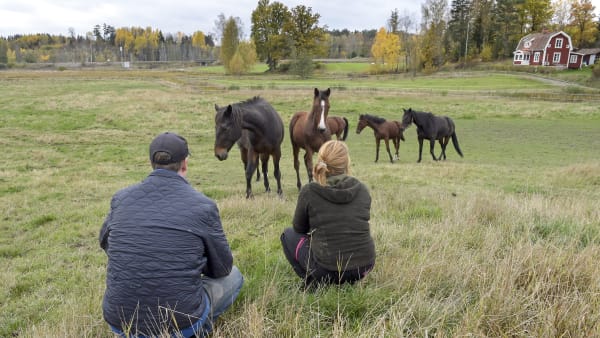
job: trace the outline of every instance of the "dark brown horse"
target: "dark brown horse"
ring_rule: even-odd
[[[417,127],[417,133],[419,145],[419,157],[417,162],[421,162],[422,154],[423,140],[426,139],[430,141],[430,152],[434,161],[446,159],[445,150],[450,138],[458,154],[463,157],[462,150],[461,152],[455,130],[455,125],[451,118],[444,116],[436,116],[429,112],[421,112],[410,109],[404,109],[404,114],[402,120],[403,127],[406,128],[413,122]],[[441,147],[441,153],[438,159],[434,154],[434,146],[437,139]]]
[[[296,172],[298,189],[302,188],[299,173],[299,162],[298,157],[300,148],[305,149],[304,161],[308,175],[309,182],[313,180],[312,170],[313,166],[312,161],[313,153],[318,151],[322,144],[331,139],[331,134],[326,123],[328,112],[330,107],[329,98],[331,91],[329,88],[323,92],[315,87],[311,111],[309,112],[296,112],[292,117],[289,125],[290,137],[293,149],[294,167]]]
[[[328,116],[326,121],[328,129],[329,129],[332,136],[335,135],[338,140],[346,140],[348,134],[348,130],[349,126],[348,121],[345,117],[333,116]]]
[[[376,142],[376,157],[375,162],[378,162],[380,143],[381,139],[384,139],[386,147],[391,163],[398,159],[400,142],[405,140],[403,134],[403,129],[399,121],[388,121],[385,119],[380,117],[367,114],[360,114],[356,132],[358,135],[367,125],[373,129]],[[392,140],[395,148],[395,157],[393,158],[390,151],[389,142],[390,138]]]
[[[226,159],[231,148],[236,141],[240,148],[242,160],[244,162],[246,181],[246,198],[252,197],[251,180],[260,160],[262,167],[264,184],[266,191],[270,191],[269,183],[267,174],[269,157],[273,156],[274,176],[277,181],[277,194],[282,195],[281,184],[280,180],[281,176],[279,165],[281,154],[281,145],[284,135],[284,127],[281,117],[273,107],[265,100],[259,97],[254,98],[235,104],[231,104],[226,107],[220,107],[215,104],[216,115],[215,120],[215,144],[214,148],[215,156],[221,161]]]

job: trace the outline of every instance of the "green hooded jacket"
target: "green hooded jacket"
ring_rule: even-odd
[[[302,187],[298,197],[298,201],[293,220],[293,227],[296,232],[311,235],[311,253],[317,264],[331,271],[342,271],[365,266],[375,263],[375,248],[369,226],[371,198],[367,187],[357,179],[351,176],[343,175],[329,176],[325,187],[316,182],[312,182]]]

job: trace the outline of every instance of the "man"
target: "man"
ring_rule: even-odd
[[[150,162],[154,170],[142,182],[119,191],[112,198],[110,209],[99,235],[100,246],[108,255],[106,290],[103,302],[103,315],[113,331],[122,336],[155,336],[167,333],[186,336],[201,336],[211,331],[213,321],[231,305],[239,293],[243,283],[243,278],[239,270],[232,265],[233,257],[222,227],[218,209],[215,202],[193,188],[185,179],[188,169],[188,142],[178,134],[168,132],[158,135],[149,146]]]

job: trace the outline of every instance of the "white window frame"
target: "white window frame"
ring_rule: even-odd
[[[576,63],[578,58],[578,56],[574,54],[570,56],[570,61],[568,61],[572,64]]]
[[[554,52],[553,57],[553,63],[558,63],[560,62],[561,54],[560,52]]]
[[[535,52],[534,55],[534,62],[538,63],[540,58],[540,52]]]
[[[555,48],[562,48],[563,44],[563,38],[557,38],[555,41]]]

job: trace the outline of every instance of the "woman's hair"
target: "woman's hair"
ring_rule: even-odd
[[[329,140],[320,147],[317,158],[317,162],[313,169],[313,176],[316,181],[323,186],[326,185],[326,181],[327,177],[343,174],[350,174],[350,160],[348,147],[345,142],[336,140]]]

